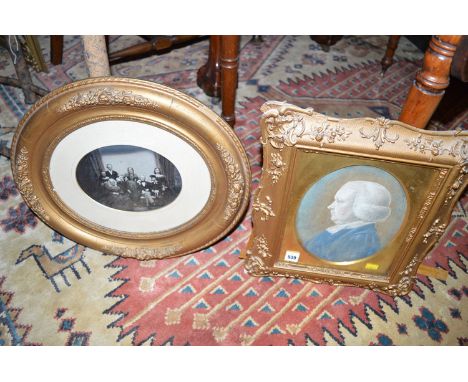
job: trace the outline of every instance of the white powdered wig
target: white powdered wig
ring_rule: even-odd
[[[355,195],[353,205],[353,213],[359,220],[367,222],[380,222],[385,220],[390,216],[391,212],[390,206],[391,200],[391,195],[387,188],[378,183],[369,181],[349,181],[341,188],[349,188],[355,191]]]

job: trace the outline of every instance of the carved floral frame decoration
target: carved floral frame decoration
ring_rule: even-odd
[[[263,154],[263,168],[261,182],[254,198],[252,215],[253,229],[246,252],[246,269],[251,275],[258,276],[268,275],[299,278],[313,282],[363,287],[393,295],[403,295],[409,293],[413,285],[419,265],[447,228],[454,205],[466,186],[468,179],[468,133],[460,131],[440,132],[420,130],[397,121],[382,118],[336,119],[282,102],[267,102],[262,107],[263,115],[261,119]],[[362,165],[385,169],[394,175],[405,191],[407,198],[407,208],[401,228],[387,246],[369,258],[343,263],[324,260],[307,251],[300,241],[294,225],[303,191],[336,169],[346,168],[354,165]],[[294,254],[291,261],[288,252]]]
[[[12,146],[12,169],[19,191],[30,208],[48,225],[72,240],[103,252],[142,260],[167,258],[195,252],[218,241],[234,228],[245,212],[249,202],[250,169],[247,156],[240,142],[230,127],[206,106],[189,96],[170,88],[146,81],[124,78],[106,77],[79,81],[55,90],[34,104],[20,122]],[[182,142],[199,156],[206,167],[207,193],[206,201],[195,215],[168,229],[151,231],[151,226],[143,232],[110,228],[102,225],[70,206],[56,188],[52,179],[50,165],[55,151],[62,142],[89,125],[110,121],[120,121],[142,124],[151,131],[159,129],[167,135],[174,136],[173,142]],[[196,174],[199,169],[191,167],[190,171]],[[65,176],[73,173],[74,169],[67,170]],[[121,217],[125,219],[125,212],[119,211]],[[132,211],[128,214],[139,214]]]

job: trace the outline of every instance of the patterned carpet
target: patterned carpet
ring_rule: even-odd
[[[302,281],[267,277],[255,278],[246,274],[239,254],[244,250],[250,231],[250,212],[231,235],[210,248],[188,256],[169,260],[143,262],[106,255],[73,243],[47,227],[26,207],[13,183],[9,159],[0,156],[0,345],[393,345],[466,345],[468,341],[468,276],[467,272],[468,198],[466,194],[457,204],[450,225],[437,246],[425,260],[425,264],[449,271],[446,282],[420,275],[413,291],[408,296],[395,298],[363,289],[310,284]],[[250,159],[253,176],[252,190],[257,187],[261,169],[258,120],[262,103],[268,100],[286,101],[330,115],[342,117],[383,116],[396,119],[417,68],[421,65],[422,54],[405,37],[400,41],[394,64],[382,78],[379,64],[388,38],[380,36],[346,36],[326,53],[307,36],[266,36],[263,43],[253,44],[248,36],[242,39],[235,132],[243,143]],[[219,113],[221,105],[203,94],[196,84],[196,70],[206,61],[208,41],[202,42],[161,55],[112,66],[113,75],[140,78],[171,86],[193,96]],[[34,74],[35,84],[50,90],[86,76],[79,37],[65,36],[64,65],[54,66],[49,63],[49,73]],[[6,152],[14,127],[28,108],[20,91],[12,87],[0,86],[0,139]],[[465,106],[442,122],[433,120],[430,129],[468,128],[468,112]],[[0,75],[14,75],[13,65],[6,50],[0,50]],[[111,36],[109,49],[116,50],[137,41],[138,37]],[[40,40],[47,62],[49,39],[45,37]]]

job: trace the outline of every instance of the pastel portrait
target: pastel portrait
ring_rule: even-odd
[[[389,173],[379,168],[368,166],[351,166],[330,173],[311,186],[305,193],[299,204],[296,219],[296,230],[301,244],[308,253],[324,260],[335,262],[348,262],[367,258],[379,252],[395,235],[401,226],[406,212],[406,195],[400,183]]]

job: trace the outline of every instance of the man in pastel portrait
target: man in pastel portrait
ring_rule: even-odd
[[[305,242],[305,248],[311,253],[325,260],[340,262],[356,260],[369,257],[381,249],[381,243],[374,223],[385,221],[390,215],[391,211],[390,207],[391,195],[387,188],[378,183],[369,181],[351,181],[344,184],[335,195],[335,199],[328,207],[331,215],[331,219],[335,224]]]

